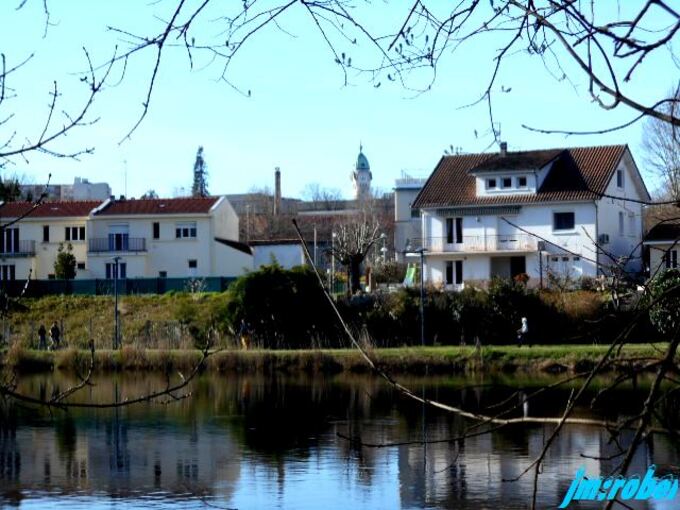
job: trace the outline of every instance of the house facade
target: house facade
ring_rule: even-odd
[[[5,230],[0,249],[0,279],[54,279],[54,264],[60,246],[71,245],[77,262],[76,279],[92,279],[149,277],[186,277],[237,276],[253,268],[253,258],[250,248],[238,242],[238,219],[232,207],[224,197],[122,200],[58,202],[48,202],[35,206],[26,202],[7,203],[0,206],[0,217],[3,223],[17,221]]]
[[[498,153],[452,155],[442,158],[412,205],[421,212],[421,238],[416,251],[422,250],[425,262],[424,275],[428,282],[450,289],[462,289],[466,282],[484,282],[494,277],[510,278],[525,273],[533,286],[539,284],[549,276],[575,279],[606,274],[614,259],[625,263],[628,270],[641,270],[642,205],[629,200],[649,200],[648,192],[627,146],[615,146],[510,152],[504,148]]]

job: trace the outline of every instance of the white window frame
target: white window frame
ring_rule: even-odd
[[[616,185],[618,189],[624,189],[625,187],[625,173],[624,169],[620,168],[616,170]]]
[[[175,239],[197,239],[197,222],[193,222],[180,222],[175,224]]]
[[[552,232],[555,234],[573,234],[576,230],[576,212],[573,210],[552,210]],[[556,214],[573,214],[573,227],[569,229],[556,229]]]

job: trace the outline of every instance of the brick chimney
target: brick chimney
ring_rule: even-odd
[[[507,142],[502,142],[504,141],[500,142],[500,155],[504,157],[505,156],[507,155]]]
[[[277,216],[281,213],[281,175],[280,168],[276,166],[275,171],[275,176],[274,199],[274,215]]]

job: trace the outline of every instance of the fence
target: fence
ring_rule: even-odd
[[[223,292],[235,281],[235,277],[207,277],[203,278],[131,278],[118,280],[118,294],[123,295],[146,294],[163,294],[170,291],[209,292]],[[114,281],[110,279],[78,279],[76,280],[30,280],[24,296],[29,297],[39,297],[47,295],[114,295]],[[10,296],[14,297],[21,294],[26,284],[25,280],[2,281],[2,288]]]

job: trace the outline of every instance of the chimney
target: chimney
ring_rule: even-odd
[[[277,216],[281,213],[281,175],[280,168],[276,166],[275,171],[275,178],[274,201],[274,215]]]
[[[507,142],[502,142],[504,141],[500,142],[500,155],[502,156],[506,156],[507,154]]]

